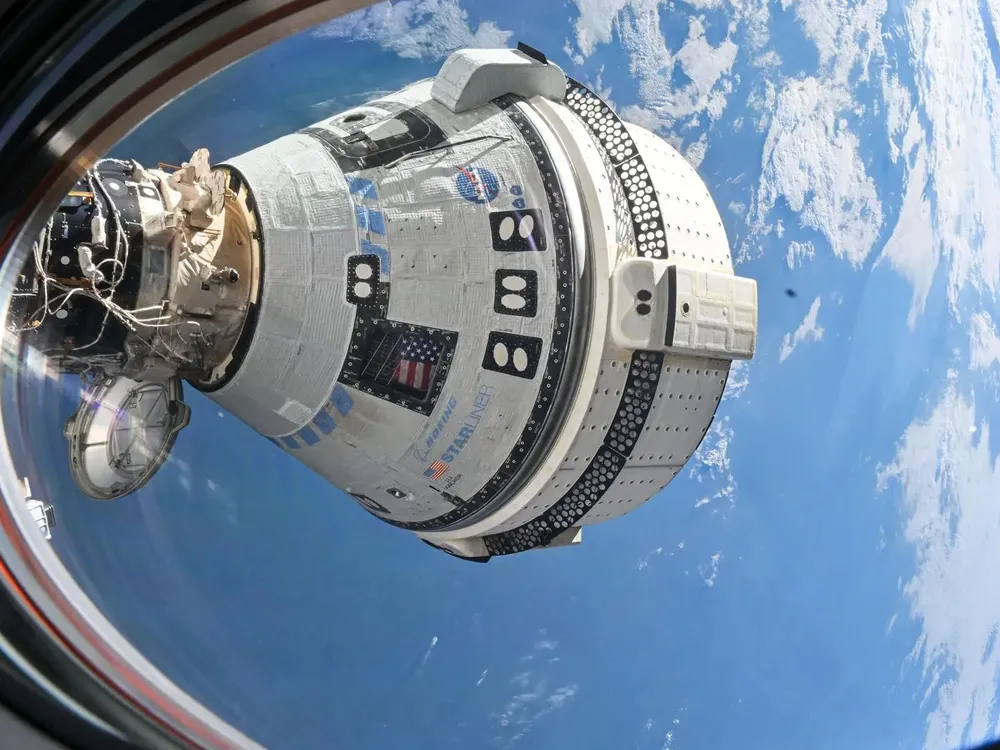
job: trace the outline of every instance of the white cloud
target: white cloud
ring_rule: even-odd
[[[669,124],[667,120],[650,110],[638,105],[628,105],[619,109],[619,116],[626,122],[635,124],[654,132],[666,127]]]
[[[747,101],[747,107],[758,115],[754,123],[758,132],[763,132],[768,129],[777,101],[777,89],[771,78],[758,79],[757,85],[752,89]]]
[[[1000,342],[991,316],[984,311],[971,316],[970,323],[970,363],[974,369],[989,369],[1000,360]]]
[[[640,560],[637,566],[638,571],[647,568],[652,558],[660,555],[664,552],[662,547],[659,547],[654,550],[646,555],[643,559]]]
[[[905,131],[912,109],[909,90],[901,84],[897,76],[883,69],[882,74],[882,92],[886,110],[885,115],[887,131],[890,138],[890,158],[895,162],[901,153],[901,149],[897,145],[894,138]]]
[[[575,0],[580,14],[575,25],[576,33],[576,42],[580,54],[585,58],[591,55],[598,44],[611,42],[613,25],[617,16],[628,4],[628,0]]]
[[[719,565],[721,558],[721,553],[716,553],[711,556],[708,564],[703,566],[699,566],[699,570],[706,586],[713,588],[717,578]]]
[[[858,81],[868,80],[870,63],[873,57],[884,53],[881,35],[881,20],[886,8],[886,0],[798,0],[795,13],[803,26],[805,33],[816,44],[821,69],[838,84],[847,85],[852,71],[859,65],[861,69]]]
[[[903,199],[897,223],[879,258],[888,262],[913,286],[913,296],[908,317],[908,326],[913,330],[918,316],[923,310],[938,264],[938,244],[935,240],[930,204],[926,196],[928,181],[928,161],[925,147],[922,143],[918,148],[908,172]],[[921,128],[915,121],[910,128]]]
[[[624,119],[654,130],[665,128],[677,121],[695,117],[705,112],[713,122],[723,114],[728,96],[734,88],[734,78],[731,73],[738,49],[731,36],[742,26],[750,39],[757,43],[766,34],[767,0],[694,0],[687,3],[697,8],[717,7],[727,3],[731,19],[725,37],[715,47],[707,41],[705,23],[701,16],[693,14],[688,18],[688,35],[678,50],[670,50],[662,33],[661,4],[655,0],[574,0],[579,12],[575,27],[576,52],[570,54],[579,64],[593,53],[598,45],[610,43],[615,29],[629,58],[630,71],[637,84],[640,102],[622,109]],[[689,80],[684,86],[676,86],[673,77],[676,69],[682,71]]]
[[[547,715],[563,707],[571,700],[578,690],[576,683],[566,683],[550,689],[549,684],[555,682],[550,674],[541,674],[531,671],[524,671],[514,675],[508,683],[515,688],[514,694],[509,698],[501,711],[491,714],[496,723],[496,733],[493,738],[493,745],[506,748],[512,747],[530,732],[535,723]],[[558,647],[558,641],[544,639],[546,632],[543,628],[539,633],[540,638],[536,640],[532,649],[526,656],[531,659],[521,658],[520,662],[531,661],[537,653],[552,651]],[[560,660],[556,657],[547,659],[549,664],[555,664]],[[484,671],[479,683],[487,675]]]
[[[781,200],[797,213],[802,225],[820,231],[829,242],[836,256],[860,266],[877,241],[884,217],[874,181],[868,176],[858,140],[843,115],[863,113],[854,93],[858,82],[868,79],[872,60],[885,58],[880,28],[887,0],[797,0],[794,9],[806,36],[814,42],[819,56],[819,69],[814,76],[773,83],[769,74],[753,89],[747,104],[758,113],[757,128],[768,131],[762,162],[762,181],[754,206],[754,236],[773,232],[769,215]],[[896,79],[891,77],[884,84],[894,97],[889,117],[894,128],[907,104]],[[747,255],[758,244],[751,239],[741,247],[741,256]],[[791,250],[787,258],[790,267],[797,258]],[[782,3],[786,8],[794,3],[789,0]]]
[[[821,341],[824,334],[824,329],[818,325],[817,319],[822,299],[816,297],[802,322],[793,334],[785,334],[779,356],[779,361],[784,362],[799,344],[806,341]]]
[[[951,305],[955,308],[960,290],[967,284],[995,293],[1000,279],[1000,215],[995,208],[1000,202],[1000,155],[994,145],[1000,140],[1000,118],[997,105],[1000,100],[1000,82],[993,64],[978,3],[956,3],[951,0],[915,0],[905,6],[907,35],[917,92],[914,98],[930,130],[911,128],[912,137],[923,142],[926,149],[926,180],[935,197],[931,207],[935,241],[933,250],[920,253],[927,267],[919,278],[933,278],[938,253],[950,256],[948,294]],[[990,3],[995,18],[998,10],[995,0]]]
[[[781,198],[797,213],[802,224],[824,233],[836,256],[860,266],[873,247],[882,224],[882,212],[874,181],[868,176],[860,155],[858,138],[837,115],[852,104],[851,94],[830,80],[813,77],[788,82],[778,96],[763,152],[761,182],[755,206],[757,231],[767,231],[766,218]]]
[[[526,735],[540,719],[566,705],[578,691],[577,685],[571,683],[549,690],[545,679],[536,677],[533,673],[527,673],[515,684],[520,690],[509,699],[502,712],[494,716],[500,730],[493,740],[504,748],[511,748]]]
[[[421,664],[421,668],[425,666],[434,648],[438,642],[438,636],[433,636],[427,649],[422,659]]]
[[[797,266],[804,265],[806,260],[812,261],[815,254],[815,250],[811,242],[807,241],[803,243],[795,241],[790,241],[786,257],[786,262],[789,268],[793,269]]]
[[[977,432],[975,406],[958,393],[953,372],[944,395],[927,420],[916,420],[905,430],[892,463],[879,469],[876,488],[881,492],[893,485],[901,490],[904,538],[915,548],[916,572],[902,589],[910,604],[910,614],[922,628],[912,653],[914,659],[922,658],[927,700],[934,701],[926,723],[925,748],[936,748],[978,744],[991,733],[990,716],[996,704],[1000,651],[996,643],[1000,622],[1000,599],[996,595],[995,576],[985,572],[1000,570],[1000,510],[996,490],[1000,483],[1000,467],[990,451],[989,424],[982,420]]]
[[[707,109],[711,120],[718,120],[725,106],[725,96],[732,91],[732,85],[726,78],[732,68],[738,48],[728,37],[713,48],[706,39],[706,28],[700,18],[694,17],[689,20],[688,37],[676,56],[677,63],[692,82],[685,88],[670,112],[676,117]],[[656,88],[646,85],[662,98],[670,88],[669,81],[661,80]]]
[[[684,153],[685,159],[696,169],[700,166],[704,159],[708,144],[708,133],[703,131],[699,138],[686,149]]]
[[[701,483],[707,482],[714,483],[715,491],[707,494],[698,501],[700,506],[712,500],[727,500],[730,505],[734,504],[737,485],[732,474],[728,450],[733,437],[733,430],[728,416],[721,419],[715,419],[711,428],[702,441],[692,458],[689,476]],[[683,541],[678,547],[683,548]]]
[[[313,31],[315,36],[374,42],[404,58],[440,60],[456,49],[466,47],[506,47],[513,32],[501,29],[489,21],[483,22],[474,30],[470,27],[466,11],[462,10],[457,0],[400,0],[396,2],[386,2],[354,12],[321,25]]]
[[[722,394],[722,399],[723,403],[731,399],[735,400],[740,397],[750,384],[750,365],[748,360],[742,359],[733,360],[729,368],[729,377],[726,378],[726,387]]]
[[[593,91],[611,107],[617,110],[616,106],[612,98],[612,87],[604,85],[603,77],[605,68],[602,64],[596,73],[595,80],[589,86]]]
[[[729,471],[730,463],[728,456],[728,448],[733,432],[729,424],[729,416],[719,420],[715,420],[709,432],[702,441],[694,455],[690,477],[697,477],[698,481],[709,480],[714,480],[724,475]]]

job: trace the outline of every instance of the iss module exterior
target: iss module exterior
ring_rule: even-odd
[[[693,167],[659,136],[619,119],[608,105],[533,49],[462,50],[451,55],[437,75],[212,166],[203,150],[178,169],[102,159],[87,174],[39,237],[9,314],[8,326],[65,372],[80,373],[88,387],[79,411],[65,424],[73,475],[83,493],[105,501],[129,494],[151,479],[190,418],[180,383],[183,379],[353,498],[373,515],[455,556],[474,560],[579,542],[582,527],[622,515],[659,493],[689,459],[710,427],[733,360],[753,357],[757,326],[756,283],[734,275],[728,242],[717,207]]]

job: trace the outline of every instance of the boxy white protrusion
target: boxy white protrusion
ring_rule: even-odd
[[[616,343],[624,349],[633,350],[641,349],[685,353],[727,359],[747,359],[752,357],[755,349],[757,325],[756,281],[727,274],[674,265],[670,261],[644,258],[626,260],[616,268],[612,280],[611,334]]]
[[[540,62],[517,50],[503,49],[467,49],[454,52],[444,64],[434,81],[431,91],[431,97],[454,113],[460,113],[482,105],[504,94],[516,94],[527,98],[538,96],[561,102],[565,96],[566,76],[556,64]]]

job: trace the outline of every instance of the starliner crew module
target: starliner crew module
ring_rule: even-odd
[[[621,120],[605,102],[538,52],[522,45],[517,48],[454,52],[437,75],[213,166],[203,149],[178,169],[104,158],[88,171],[41,233],[8,312],[7,327],[62,372],[80,374],[88,385],[80,408],[65,424],[72,475],[84,494],[103,501],[121,498],[150,481],[191,417],[183,398],[183,379],[352,497],[373,515],[457,557],[474,560],[579,542],[582,527],[623,515],[657,494],[689,459],[710,427],[734,359],[753,357],[757,326],[756,283],[733,274],[729,245],[717,207],[693,167],[659,136]]]

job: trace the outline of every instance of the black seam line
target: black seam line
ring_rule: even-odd
[[[676,296],[677,282],[677,270],[675,265],[670,265],[667,270],[668,292],[669,299],[667,309],[667,318],[664,345],[668,347],[673,347],[677,308]]]
[[[494,556],[514,554],[550,544],[557,536],[576,524],[596,505],[612,486],[623,469],[643,430],[657,390],[664,357],[661,352],[635,351],[631,358],[629,375],[613,421],[593,459],[567,492],[545,512],[516,528],[483,537],[488,552]]]
[[[504,95],[492,101],[512,122],[520,132],[535,161],[540,176],[546,188],[547,205],[553,229],[553,241],[551,251],[555,253],[557,293],[555,314],[547,359],[540,383],[539,392],[528,420],[517,442],[501,466],[486,483],[461,506],[434,518],[412,522],[399,521],[380,516],[381,520],[399,528],[415,531],[439,531],[452,528],[468,520],[488,507],[513,483],[524,478],[524,466],[532,460],[554,412],[572,342],[573,320],[575,311],[576,275],[573,232],[570,227],[563,188],[556,173],[548,149],[534,125],[514,104],[523,98],[511,95]],[[539,252],[551,252],[548,248]]]

